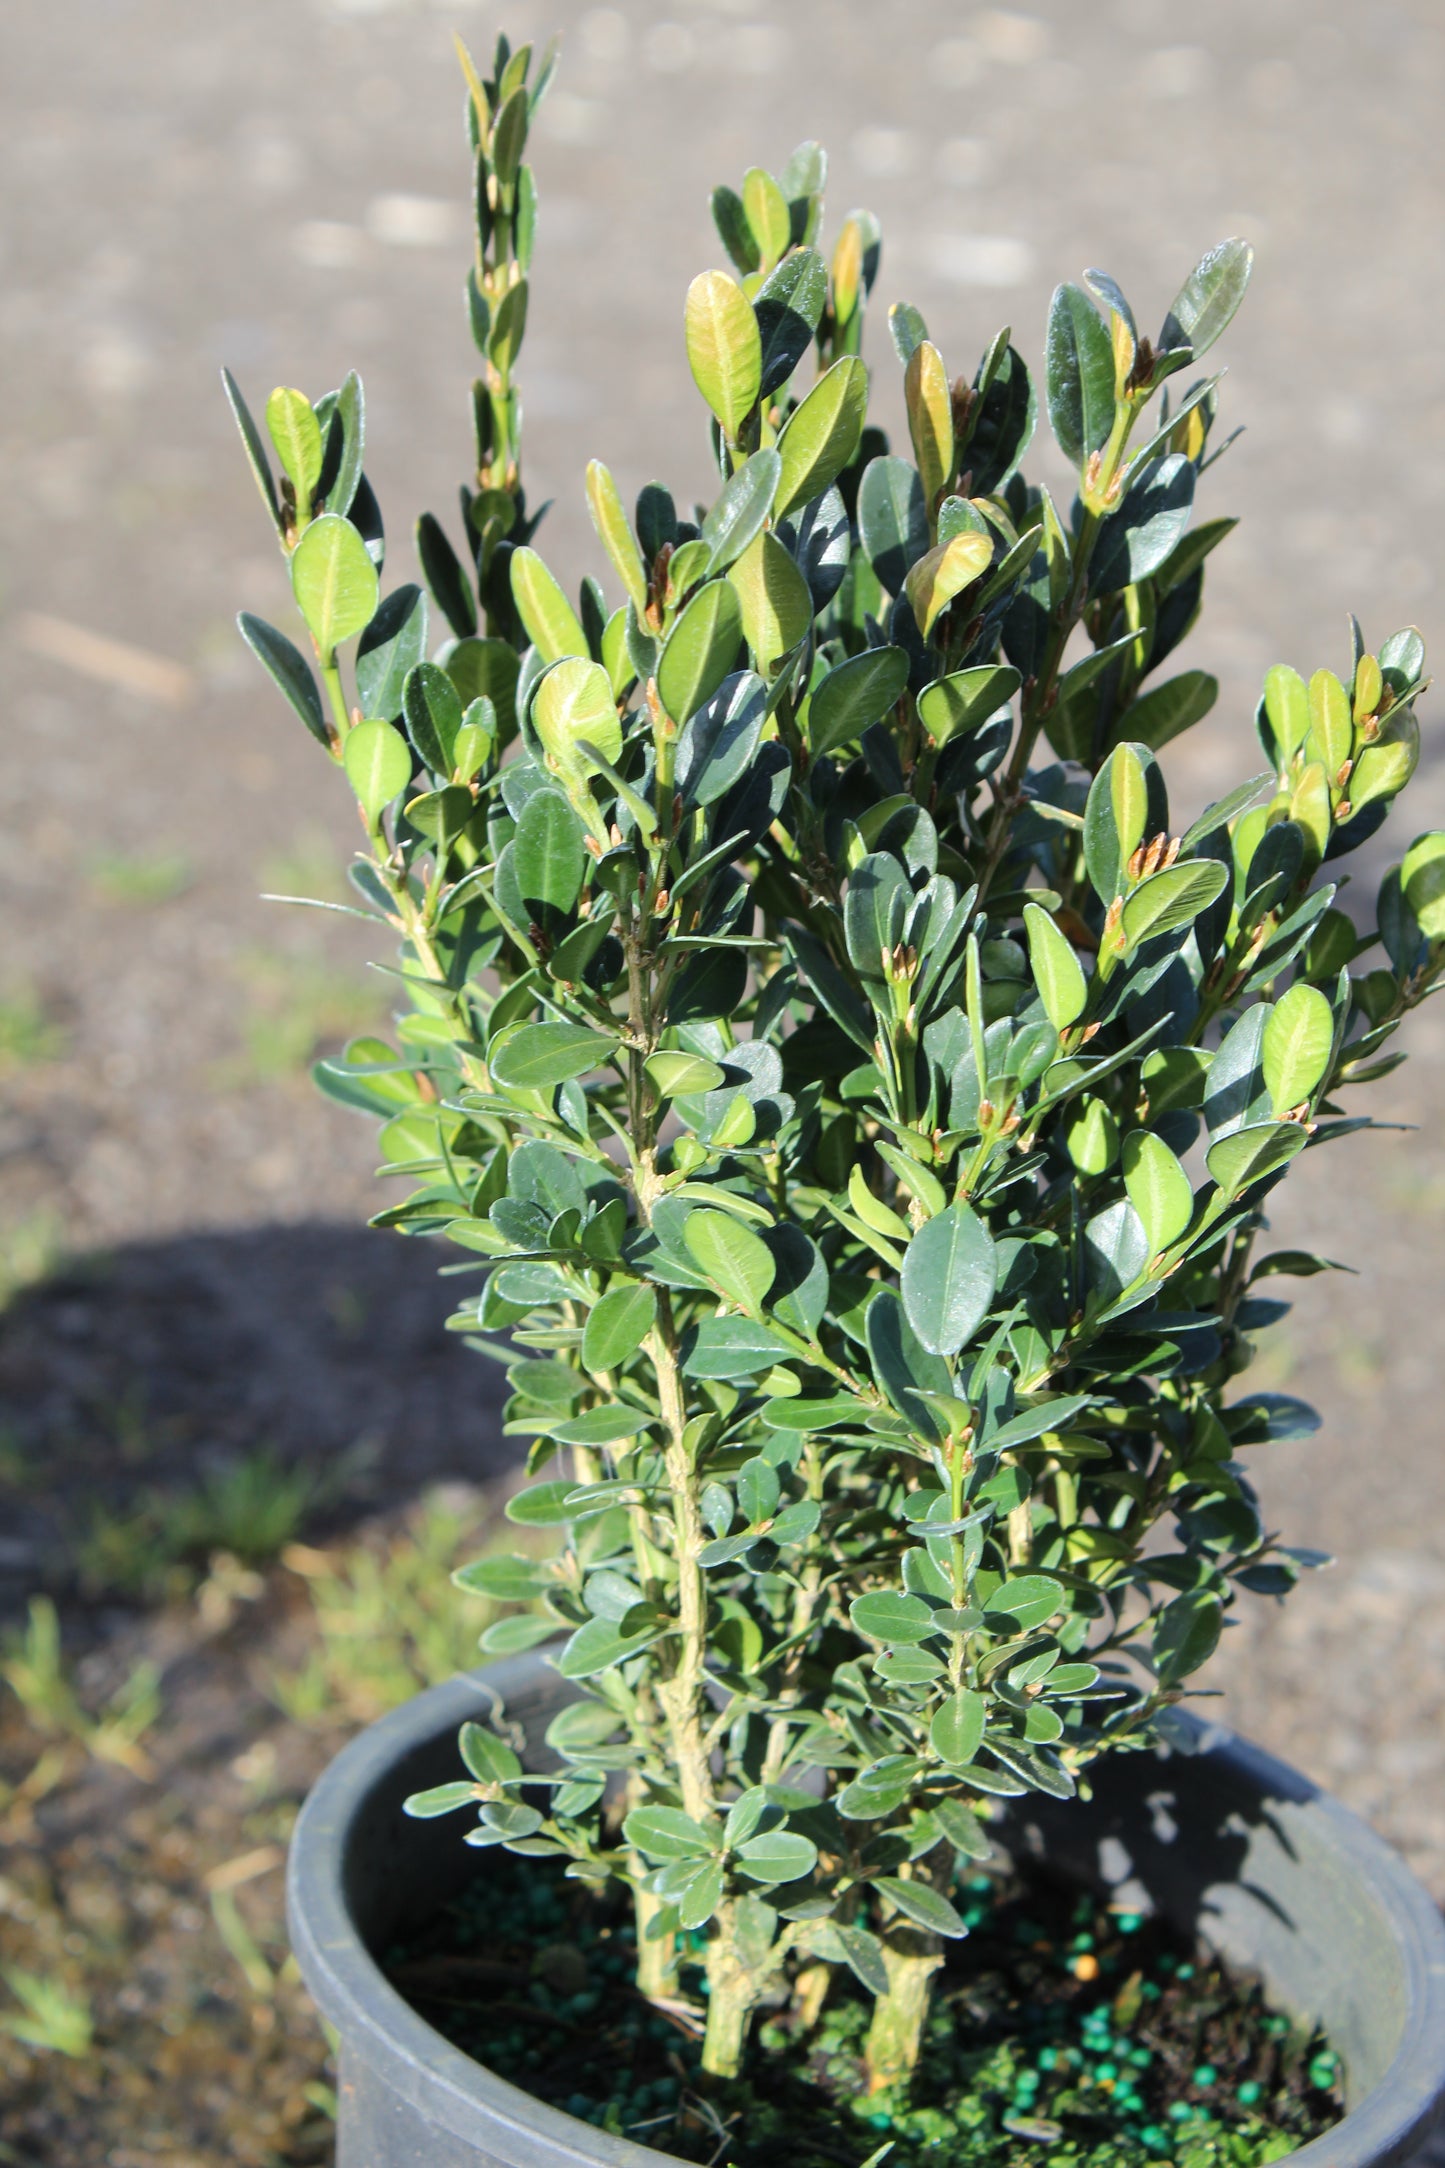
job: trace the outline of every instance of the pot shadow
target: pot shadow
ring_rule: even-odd
[[[63,1587],[74,1578],[75,1539],[97,1514],[125,1516],[145,1500],[192,1490],[248,1463],[290,1481],[305,1500],[304,1534],[330,1534],[363,1516],[444,1483],[480,1484],[515,1468],[519,1449],[500,1435],[506,1382],[501,1366],[467,1348],[445,1322],[472,1282],[438,1278],[439,1249],[366,1228],[310,1222],[185,1235],[74,1258],[12,1300],[0,1319],[0,1611],[11,1611],[41,1582]]]

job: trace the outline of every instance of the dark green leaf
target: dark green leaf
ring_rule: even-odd
[[[356,691],[363,715],[395,723],[402,715],[404,686],[408,674],[425,656],[427,636],[427,604],[422,590],[413,583],[399,588],[383,602],[360,638],[355,664]]]
[[[807,731],[810,753],[815,758],[858,739],[864,730],[887,715],[907,687],[910,665],[905,649],[887,646],[869,649],[833,667],[815,687],[809,702]]]
[[[236,620],[242,636],[310,733],[329,751],[332,737],[323,712],[320,693],[310,666],[300,652],[287,637],[264,621],[243,611]]]
[[[1056,289],[1051,303],[1046,342],[1046,386],[1051,428],[1064,455],[1075,467],[1082,467],[1090,454],[1104,446],[1114,423],[1114,359],[1109,333],[1088,295],[1078,286],[1063,284]]]
[[[1196,359],[1208,350],[1228,326],[1243,299],[1252,266],[1253,248],[1240,238],[1230,238],[1209,251],[1190,274],[1167,313],[1158,341],[1161,353],[1187,347],[1190,358]]]
[[[771,512],[781,473],[781,461],[776,451],[770,448],[755,453],[732,475],[703,522],[701,538],[711,552],[706,568],[710,575],[724,571],[742,554],[762,528]],[[668,709],[680,719],[685,719],[679,711]]]
[[[849,1608],[849,1616],[856,1630],[871,1639],[886,1644],[919,1642],[927,1637],[933,1626],[933,1611],[919,1597],[900,1592],[881,1590],[854,1598]]]
[[[859,487],[858,519],[863,549],[880,584],[895,596],[903,593],[907,573],[931,546],[928,513],[918,472],[911,462],[891,454],[873,459],[864,470]]]
[[[878,1880],[875,1886],[889,1897],[900,1912],[915,1924],[934,1934],[953,1939],[964,1937],[968,1931],[952,1903],[928,1883],[885,1877]]]
[[[489,1064],[496,1081],[521,1089],[548,1090],[569,1079],[582,1076],[609,1059],[619,1042],[584,1027],[562,1022],[549,1022],[524,1026],[489,1055]]]
[[[443,529],[433,515],[424,512],[418,519],[415,532],[416,547],[423,574],[438,606],[456,636],[461,640],[477,632],[477,610],[471,583]]]
[[[817,1860],[817,1848],[806,1836],[794,1831],[779,1829],[751,1837],[737,1847],[735,1856],[740,1871],[752,1880],[765,1885],[772,1885],[796,1880],[810,1873]]]
[[[726,679],[708,701],[685,722],[677,744],[676,786],[685,803],[708,805],[719,799],[746,771],[756,752],[767,713],[767,691],[760,677],[747,670]]]
[[[986,1697],[975,1691],[960,1688],[935,1712],[930,1725],[930,1744],[941,1759],[952,1767],[962,1767],[971,1761],[982,1740],[987,1709]]]
[[[922,1346],[934,1355],[953,1356],[969,1341],[987,1314],[996,1288],[996,1247],[983,1220],[966,1204],[953,1204],[926,1222],[913,1237],[904,1256],[900,1288],[907,1319]]]
[[[624,1819],[623,1834],[628,1844],[651,1859],[679,1859],[708,1856],[715,1848],[715,1840],[702,1826],[681,1810],[663,1806],[643,1806],[632,1810]]]
[[[593,1373],[617,1369],[640,1345],[652,1327],[655,1311],[654,1289],[643,1283],[623,1283],[611,1287],[590,1311],[582,1341],[582,1363]]]
[[[760,392],[763,398],[785,384],[808,349],[821,317],[827,294],[827,266],[815,249],[802,247],[786,255],[752,298],[762,344]]]

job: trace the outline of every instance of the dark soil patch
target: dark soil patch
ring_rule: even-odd
[[[1056,1882],[974,1874],[957,1895],[971,1934],[949,1946],[921,2063],[908,2098],[868,2094],[860,2054],[870,2006],[849,1982],[835,1983],[815,2029],[802,2035],[785,2008],[761,2024],[742,2080],[718,2087],[701,2081],[695,2030],[652,2009],[631,1987],[634,1949],[629,1912],[618,1901],[594,1897],[538,1861],[522,1866],[496,1856],[466,1894],[390,1960],[393,1982],[448,2039],[530,2093],[593,2125],[692,2161],[742,2168],[861,2168],[878,2158],[894,2168],[1016,2168],[1042,2162],[1075,2168],[1136,2168],[1163,2161],[1189,2168],[1250,2168],[1294,2151],[1340,2118],[1337,2062],[1325,2043],[1269,2010],[1256,1984],[1231,1976],[1158,1920],[1117,1912]]]

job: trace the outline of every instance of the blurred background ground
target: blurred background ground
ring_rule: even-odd
[[[156,2168],[326,2159],[324,2045],[283,1962],[279,1860],[297,1797],[344,1730],[469,1654],[479,1621],[436,1606],[437,1563],[480,1540],[503,1457],[487,1368],[448,1342],[429,1256],[359,1227],[374,1201],[368,1128],[312,1094],[305,1063],[385,1011],[343,922],[259,904],[261,889],[334,894],[351,829],[345,797],[234,635],[238,606],[287,622],[286,588],[216,383],[226,361],[256,402],[279,380],[319,393],[355,364],[367,380],[369,467],[390,522],[392,578],[414,575],[409,526],[423,506],[448,515],[466,465],[465,164],[451,38],[566,34],[563,70],[534,144],[543,208],[523,381],[531,490],[555,498],[545,549],[570,581],[597,564],[579,484],[587,457],[606,457],[628,494],[656,472],[685,496],[707,487],[705,435],[679,337],[685,282],[717,257],[707,191],[816,134],[831,150],[833,214],[868,203],[885,222],[880,301],[912,299],[960,370],[1005,320],[1032,360],[1054,281],[1101,263],[1153,321],[1203,247],[1233,231],[1257,243],[1256,284],[1224,347],[1226,416],[1249,432],[1206,483],[1205,510],[1244,515],[1210,572],[1211,607],[1190,659],[1222,679],[1220,707],[1171,766],[1190,807],[1255,766],[1249,718],[1267,664],[1343,664],[1350,607],[1373,645],[1404,620],[1441,636],[1436,540],[1445,481],[1445,354],[1438,297],[1445,23],[1429,0],[1211,0],[1187,12],[1160,0],[1040,0],[1026,13],[906,0],[883,14],[854,0],[666,0],[675,12],[516,0],[503,17],[471,0],[254,0],[228,10],[168,0],[81,0],[10,12],[0,34],[0,373],[0,643],[3,647],[0,1066],[0,1605],[17,1626],[0,1713],[1,2160]],[[1413,1063],[1376,1092],[1377,1111],[1416,1125],[1303,1161],[1275,1218],[1278,1238],[1352,1261],[1359,1276],[1311,1280],[1263,1353],[1261,1382],[1314,1400],[1325,1429],[1259,1469],[1272,1519],[1341,1559],[1280,1610],[1256,1605],[1212,1667],[1223,1717],[1294,1760],[1369,1815],[1445,1899],[1445,1491],[1437,1314],[1445,1273],[1445,1029],[1429,1009],[1408,1030]],[[1425,703],[1426,753],[1404,835],[1445,820],[1441,726]],[[880,307],[868,344],[891,412],[901,411]]]

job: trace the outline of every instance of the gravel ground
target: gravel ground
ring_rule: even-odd
[[[2,1343],[0,1592],[60,1576],[77,1498],[125,1496],[258,1442],[353,1470],[337,1518],[446,1477],[481,1480],[504,1465],[485,1371],[446,1342],[427,1257],[356,1228],[373,1201],[368,1130],[311,1094],[303,1061],[381,1008],[350,928],[256,902],[258,890],[322,883],[350,836],[343,792],[263,683],[231,627],[238,606],[284,619],[284,585],[215,380],[224,360],[257,399],[277,380],[322,390],[354,363],[366,376],[371,469],[405,577],[415,511],[448,508],[466,463],[465,182],[451,28],[484,46],[497,20],[472,0],[254,0],[228,11],[170,0],[12,10],[0,79],[2,250],[0,623],[6,693],[0,763],[11,826],[0,864],[0,1271],[12,1285],[70,1259],[12,1310]],[[914,300],[960,369],[1005,319],[1033,357],[1052,283],[1103,263],[1154,317],[1203,246],[1237,230],[1258,243],[1255,289],[1225,346],[1227,414],[1249,431],[1208,484],[1207,510],[1241,512],[1190,659],[1222,678],[1220,708],[1173,766],[1186,805],[1248,771],[1249,716],[1264,667],[1342,662],[1350,607],[1374,641],[1405,619],[1441,636],[1436,539],[1445,472],[1445,345],[1432,260],[1445,211],[1445,21],[1430,0],[1210,0],[1186,13],[1160,0],[1039,1],[1028,14],[907,0],[883,17],[854,0],[676,2],[677,13],[515,0],[514,35],[566,32],[564,69],[534,147],[544,207],[523,378],[532,491],[557,497],[544,546],[571,578],[595,563],[579,482],[588,456],[605,456],[627,491],[659,471],[683,493],[706,487],[705,435],[680,351],[687,278],[719,255],[705,207],[709,187],[816,134],[832,151],[834,213],[864,201],[884,219],[882,297]],[[1271,1333],[1260,1380],[1316,1401],[1326,1425],[1308,1445],[1273,1449],[1260,1481],[1276,1524],[1341,1558],[1279,1611],[1260,1606],[1227,1640],[1211,1673],[1223,1716],[1331,1785],[1378,1824],[1445,1899],[1445,1464],[1439,1452],[1438,1292],[1445,1281],[1444,1026],[1429,1009],[1411,1024],[1412,1065],[1378,1089],[1376,1111],[1418,1126],[1310,1157],[1291,1181],[1274,1233],[1358,1268],[1301,1285],[1296,1315]],[[1445,762],[1430,705],[1410,831],[1445,822]],[[894,366],[876,326],[869,351],[887,382]]]

